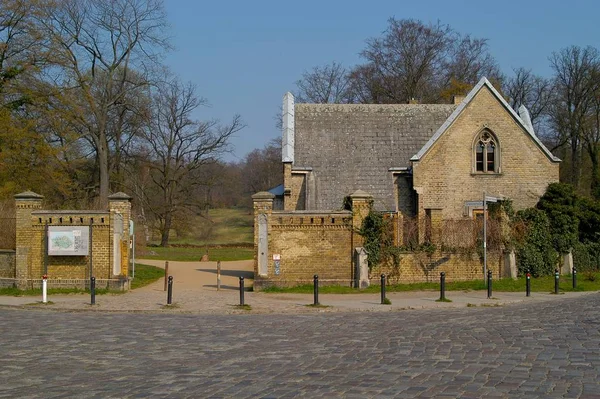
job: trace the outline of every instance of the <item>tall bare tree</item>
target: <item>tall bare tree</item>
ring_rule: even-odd
[[[553,53],[549,59],[554,72],[553,88],[555,93],[555,100],[552,107],[551,116],[553,126],[561,142],[569,146],[570,154],[570,165],[569,182],[579,189],[582,169],[581,164],[582,145],[583,135],[589,120],[590,113],[593,109],[595,98],[598,92],[598,84],[595,73],[600,67],[600,54],[597,49],[589,46],[585,47],[572,46]]]
[[[503,87],[503,91],[513,109],[517,109],[522,105],[526,106],[530,114],[531,120],[536,130],[540,127],[543,117],[547,116],[551,105],[552,95],[552,83],[550,80],[534,74],[532,71],[524,68],[517,68],[513,70],[514,75],[507,79]]]
[[[144,191],[146,208],[152,213],[158,222],[161,235],[161,246],[168,246],[170,231],[176,218],[189,210],[201,211],[204,199],[199,200],[194,196],[195,188],[203,183],[198,177],[200,169],[205,165],[216,162],[221,154],[228,150],[229,139],[245,126],[237,114],[228,125],[220,125],[217,120],[199,121],[192,119],[193,112],[199,107],[206,104],[206,100],[197,97],[194,86],[190,82],[186,85],[175,80],[159,85],[153,97],[151,121],[144,131],[141,144],[145,149],[146,164],[153,184]]]
[[[52,53],[52,67],[46,70],[46,81],[56,87],[52,95],[59,101],[69,103],[64,109],[71,113],[64,117],[76,126],[72,129],[91,141],[99,173],[99,196],[102,203],[106,202],[110,188],[110,120],[116,108],[122,107],[127,98],[127,93],[149,84],[153,67],[162,51],[168,47],[165,36],[166,20],[162,0],[64,0],[57,2],[44,2],[37,15],[37,21],[48,42],[48,51]]]
[[[468,90],[481,77],[499,78],[500,74],[495,61],[488,51],[487,40],[460,35],[449,26],[440,23],[426,24],[418,20],[408,19],[399,20],[392,18],[388,21],[388,26],[381,37],[369,39],[365,49],[360,53],[367,63],[357,66],[351,73],[353,91],[362,102],[389,103],[401,103],[414,99],[424,102],[439,102],[455,92]]]
[[[348,103],[352,102],[348,72],[341,64],[334,61],[323,66],[317,66],[309,71],[304,71],[302,78],[295,82],[298,89],[296,95],[297,102],[313,103]]]

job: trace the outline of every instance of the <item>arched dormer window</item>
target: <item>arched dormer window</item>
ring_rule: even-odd
[[[500,173],[500,155],[498,140],[492,132],[486,129],[479,133],[474,143],[474,173]]]

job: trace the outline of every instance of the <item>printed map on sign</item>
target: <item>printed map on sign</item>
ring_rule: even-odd
[[[87,255],[88,249],[89,232],[88,227],[73,227],[69,228],[51,226],[53,227],[49,227],[48,236],[48,255]]]

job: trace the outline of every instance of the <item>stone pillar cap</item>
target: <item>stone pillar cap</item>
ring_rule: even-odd
[[[370,194],[364,191],[359,189],[360,190],[357,190],[349,196],[353,199],[360,199],[364,198],[367,199],[374,198]]]
[[[131,201],[132,199],[132,197],[122,192],[118,192],[108,196],[108,200],[111,201],[115,201],[124,200]]]
[[[273,200],[275,197],[275,195],[269,192],[263,191],[262,191],[252,195],[252,199],[255,200]]]
[[[41,200],[45,197],[32,191],[26,191],[21,193],[14,195],[15,200]]]

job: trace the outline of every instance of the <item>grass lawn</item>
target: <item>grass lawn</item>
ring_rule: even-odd
[[[196,247],[192,248],[180,247],[147,247],[147,253],[139,256],[144,259],[181,261],[199,261],[206,252],[206,248]],[[216,248],[208,248],[209,261],[225,261],[248,260],[253,258],[253,248],[249,247],[245,248],[229,247],[220,247]]]
[[[150,284],[156,281],[165,276],[165,271],[161,268],[149,265],[139,264],[135,264],[135,278],[131,282],[131,289],[139,288]]]
[[[131,289],[139,288],[149,284],[163,277],[164,275],[164,270],[154,266],[140,264],[136,264],[136,268],[135,279],[132,280],[131,285]],[[42,290],[40,289],[21,290],[16,288],[0,288],[0,295],[5,296],[42,296]],[[89,289],[65,288],[51,288],[47,292],[48,296],[66,294],[89,294]],[[110,291],[106,289],[96,289],[96,294],[101,295],[109,293],[114,294],[121,294],[125,292],[121,291]]]
[[[571,275],[560,276],[559,287],[560,292],[586,291],[596,291],[600,290],[600,273],[595,274],[595,281],[588,281],[581,272],[577,279],[577,289],[573,291]],[[492,285],[493,291],[504,292],[525,292],[526,286],[526,279],[523,277],[515,280],[511,279],[507,279],[493,280]],[[372,285],[367,288],[361,290],[345,286],[319,286],[319,292],[325,294],[380,293],[380,285]],[[429,290],[439,290],[439,282],[432,283],[396,284],[386,286],[386,292],[395,292]],[[457,291],[486,290],[487,288],[482,280],[475,281],[446,282],[446,291]],[[554,276],[546,276],[537,278],[531,278],[531,292],[554,292]],[[288,288],[283,288],[271,287],[263,290],[267,293],[313,293],[313,284],[307,284]]]

